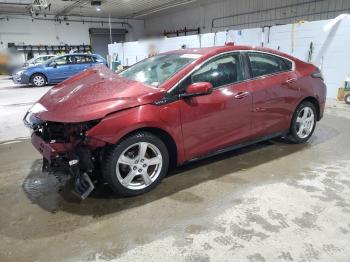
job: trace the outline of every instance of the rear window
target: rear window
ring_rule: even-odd
[[[265,75],[273,74],[285,71],[291,70],[292,68],[292,62],[286,59],[277,56],[264,53],[254,52],[248,52],[248,56],[250,64],[252,76],[257,77]]]

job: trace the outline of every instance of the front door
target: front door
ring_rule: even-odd
[[[49,66],[47,70],[51,80],[50,82],[54,83],[58,83],[68,78],[74,74],[74,61],[72,61],[72,57],[68,55],[67,56],[63,56],[55,59]]]
[[[211,82],[214,88],[212,93],[208,95],[189,98],[179,101],[180,105],[184,148],[187,159],[192,159],[207,154],[211,153],[234,144],[242,143],[249,139],[251,132],[252,97],[249,88],[248,83],[243,81],[243,72],[241,64],[241,58],[238,52],[222,55],[211,60],[202,66],[181,83],[180,86],[184,91],[189,84],[199,82]]]

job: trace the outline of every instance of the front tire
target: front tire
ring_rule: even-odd
[[[45,76],[42,74],[33,74],[30,79],[30,83],[34,86],[37,87],[41,87],[45,86],[47,81]]]
[[[161,139],[149,132],[138,132],[123,139],[117,144],[110,147],[106,152],[102,161],[102,176],[116,194],[122,196],[136,196],[148,192],[157,186],[168,171],[169,163],[169,154],[167,148]]]
[[[344,99],[346,104],[350,104],[350,93],[346,95]]]
[[[288,138],[291,142],[298,144],[300,143],[304,143],[309,140],[313,133],[316,127],[317,115],[315,107],[312,102],[306,101],[300,104],[296,109],[293,115],[291,124],[290,131]]]

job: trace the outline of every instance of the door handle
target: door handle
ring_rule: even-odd
[[[237,93],[234,97],[236,99],[241,99],[251,94],[249,93],[251,92],[246,91],[245,92],[241,92]]]
[[[287,84],[293,83],[297,81],[297,79],[295,78],[292,78],[288,79],[284,82]]]

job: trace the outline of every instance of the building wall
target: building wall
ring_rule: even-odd
[[[89,33],[89,28],[108,28],[108,23],[86,22],[68,22],[69,26],[63,20],[61,23],[53,21],[48,21],[32,20],[32,18],[28,16],[8,16],[8,21],[6,16],[0,20],[0,49],[6,49],[8,43],[39,45],[39,44],[46,45],[73,44],[71,45],[84,44],[90,44]],[[131,24],[132,28],[118,24],[112,24],[112,28],[124,28],[128,30],[126,37],[126,41],[133,41],[142,37],[144,33],[144,20],[128,20],[127,22]],[[123,21],[121,20],[113,19],[112,21]]]
[[[160,34],[165,30],[174,30],[184,28],[195,28],[200,27],[202,33],[211,32],[224,31],[228,29],[235,29],[254,28],[271,25],[275,25],[292,23],[303,19],[309,21],[331,19],[342,13],[350,12],[350,0],[233,0],[224,1],[213,1],[197,6],[183,6],[177,10],[163,15],[155,14],[150,17],[145,19],[146,30],[147,34]],[[219,17],[229,16],[224,19]]]
[[[189,48],[194,48],[216,46],[221,46],[228,42],[233,42],[237,45],[243,45],[262,46],[280,50],[302,60],[311,62],[317,66],[322,70],[328,90],[327,97],[334,98],[337,96],[338,88],[344,86],[344,81],[350,79],[350,14],[343,14],[333,19],[275,26],[268,29],[256,28],[224,31],[197,35],[155,39],[146,41],[141,41],[121,43],[109,45],[109,51],[111,55],[117,55],[123,65],[131,65],[148,56],[149,46],[153,44],[159,52],[164,52],[172,50],[179,49],[184,45]],[[309,49],[312,44],[313,48]]]

